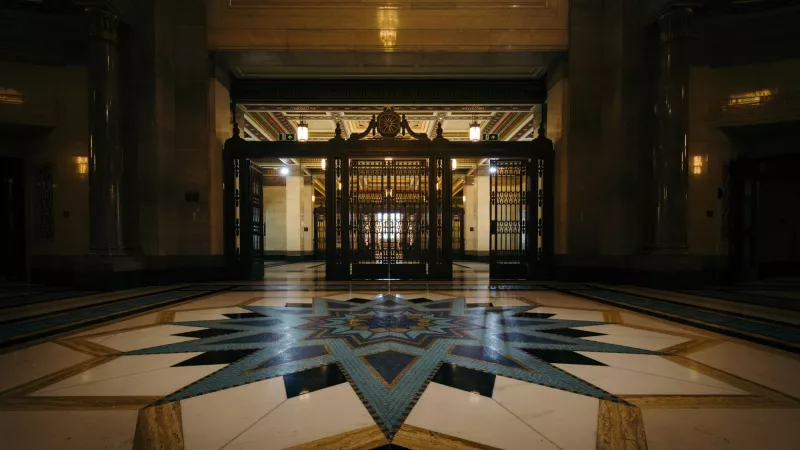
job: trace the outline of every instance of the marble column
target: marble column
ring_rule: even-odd
[[[291,258],[296,258],[302,256],[303,250],[302,216],[303,210],[303,179],[302,175],[296,174],[286,176],[286,243],[287,255]]]
[[[88,8],[87,12],[89,21],[88,66],[89,115],[89,169],[90,205],[90,251],[95,254],[116,255],[124,253],[121,213],[121,186],[123,171],[123,151],[120,141],[119,129],[120,125],[119,78],[117,41],[118,19],[114,14],[99,8]]]
[[[655,111],[656,125],[652,157],[654,189],[652,249],[656,251],[665,251],[684,250],[687,245],[688,157],[687,148],[690,59],[688,34],[691,15],[691,10],[686,8],[677,8],[666,13],[658,19],[658,24],[660,33]]]
[[[476,203],[477,225],[476,229],[477,233],[477,240],[476,245],[479,256],[483,256],[488,257],[490,250],[491,228],[490,203],[491,191],[490,178],[488,174],[488,166],[480,166],[475,177],[475,191]]]
[[[464,231],[465,239],[465,253],[472,256],[477,254],[477,214],[476,207],[477,203],[474,177],[468,176],[463,189],[463,196],[465,197],[464,208],[464,221],[463,226],[465,227]]]

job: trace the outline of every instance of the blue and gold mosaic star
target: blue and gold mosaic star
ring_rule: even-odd
[[[163,402],[171,402],[279,376],[291,376],[312,369],[324,371],[331,367],[338,368],[391,440],[427,385],[445,365],[449,369],[456,367],[512,378],[602,399],[621,402],[618,398],[555,367],[554,363],[601,365],[576,351],[651,354],[658,353],[623,346],[590,341],[582,338],[599,335],[579,328],[605,323],[552,319],[553,314],[537,313],[535,307],[468,308],[464,298],[456,298],[434,301],[423,298],[405,299],[392,295],[384,295],[372,300],[354,299],[348,302],[315,297],[310,308],[247,306],[248,313],[226,315],[230,319],[174,323],[201,329],[178,335],[195,340],[129,352],[125,355],[180,353],[201,353],[179,365],[228,364],[224,368],[166,397]]]

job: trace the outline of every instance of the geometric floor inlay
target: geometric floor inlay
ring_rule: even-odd
[[[125,355],[202,353],[179,364],[180,366],[226,364],[223,368],[167,396],[161,403],[174,402],[282,375],[289,398],[348,381],[390,441],[401,425],[431,380],[490,397],[497,375],[623,404],[621,399],[552,365],[557,364],[603,365],[577,351],[640,354],[659,354],[651,351],[580,339],[600,334],[575,329],[604,323],[585,321],[552,319],[552,313],[536,313],[534,306],[490,307],[486,304],[469,309],[464,298],[437,300],[418,298],[408,301],[393,295],[383,295],[371,300],[359,298],[348,301],[315,298],[311,307],[246,306],[247,313],[225,315],[228,319],[172,323],[202,329],[178,335],[197,339],[133,351]]]

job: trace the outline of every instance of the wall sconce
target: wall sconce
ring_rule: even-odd
[[[457,161],[456,159],[452,159],[452,170],[456,170],[457,168]]]
[[[316,202],[315,201],[316,199],[314,194],[312,194],[311,199],[312,204]]]
[[[691,164],[691,173],[694,175],[699,175],[703,174],[706,160],[703,156],[693,156]]]
[[[309,134],[308,125],[304,122],[302,114],[297,129],[297,138],[299,142],[307,142],[309,138]]]
[[[327,159],[325,158],[324,157],[321,161],[321,168],[323,171],[326,170],[327,163]]]
[[[466,195],[462,195],[462,204],[465,204],[466,202]]]
[[[493,174],[497,173],[497,167],[495,166],[490,166],[489,169],[489,173]]]
[[[288,167],[281,167],[279,170],[280,175],[285,176],[289,175],[290,171]]]
[[[73,159],[76,165],[76,170],[78,175],[84,175],[88,174],[88,157],[83,156],[73,157]]]

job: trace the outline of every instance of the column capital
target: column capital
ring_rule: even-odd
[[[117,15],[105,8],[99,7],[87,7],[85,11],[89,19],[89,38],[103,40],[115,45],[117,44],[117,36],[119,19]]]

